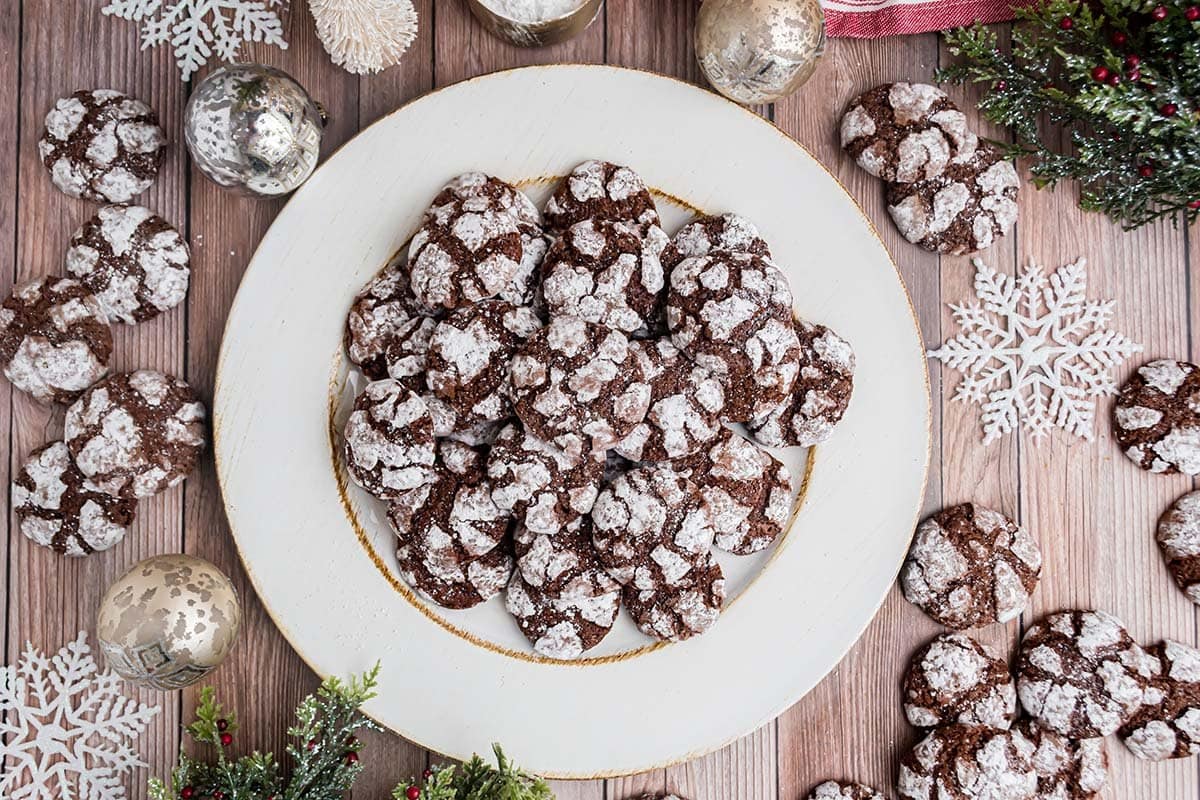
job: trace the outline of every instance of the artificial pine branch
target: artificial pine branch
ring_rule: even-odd
[[[525,773],[508,760],[499,745],[492,745],[497,764],[494,768],[477,755],[459,766],[449,765],[426,770],[421,781],[411,781],[399,784],[393,791],[393,800],[554,800],[554,795],[543,780]]]
[[[1104,213],[1130,230],[1165,217],[1192,222],[1200,211],[1200,7],[1189,0],[1138,2],[1131,0],[1052,0],[1034,7],[1015,9],[1017,24],[1013,30],[1011,52],[1001,50],[995,32],[979,25],[945,33],[949,48],[961,60],[939,72],[939,81],[985,84],[989,89],[978,106],[985,117],[1012,130],[1016,143],[999,143],[1008,156],[1030,158],[1034,182],[1041,188],[1069,178],[1080,182],[1080,207]]]

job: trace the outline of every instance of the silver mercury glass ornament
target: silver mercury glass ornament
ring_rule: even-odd
[[[728,98],[743,104],[762,104],[774,102],[791,93],[811,77],[824,50],[826,39],[823,13],[818,0],[704,0],[696,20],[695,47],[699,65],[712,86]]]
[[[192,93],[185,112],[184,129],[188,150],[200,171],[219,185],[259,196],[277,196],[291,192],[307,180],[317,165],[325,120],[324,112],[299,83],[281,70],[258,64],[236,64],[220,68],[205,78]]]

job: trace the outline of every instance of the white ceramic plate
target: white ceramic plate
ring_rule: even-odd
[[[245,566],[270,615],[299,653],[320,675],[353,673],[382,661],[381,692],[366,711],[393,730],[430,748],[462,759],[498,740],[525,767],[552,777],[588,778],[639,771],[704,754],[772,719],[814,686],[840,659],[872,618],[899,569],[921,505],[928,462],[930,404],[922,344],[908,297],[885,248],[857,205],[813,157],[770,124],[700,88],[650,74],[596,65],[526,68],[482,77],[425,96],[365,130],[321,167],[279,215],[248,268],[224,334],[217,380],[214,425],[218,469],[228,515]],[[688,214],[687,205],[710,212],[735,210],[756,222],[791,282],[799,315],[837,329],[854,346],[858,362],[853,402],[834,439],[811,454],[797,449],[778,452],[807,485],[790,531],[772,551],[746,559],[722,558],[730,577],[730,602],[710,633],[682,644],[652,647],[627,618],[583,663],[552,663],[534,657],[499,600],[462,613],[437,609],[417,599],[398,581],[381,507],[347,485],[336,455],[336,424],[350,387],[341,351],[344,315],[355,293],[411,235],[427,203],[448,178],[476,168],[525,185],[540,200],[547,176],[560,175],[589,156],[631,165],[660,193],[660,209],[671,232]]]

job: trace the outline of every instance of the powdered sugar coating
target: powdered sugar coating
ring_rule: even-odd
[[[897,786],[897,794],[905,800],[1035,800],[1037,788],[1037,776],[1032,764],[1034,745],[1018,731],[998,731],[975,726],[951,725],[933,730],[902,759]]]
[[[792,317],[792,294],[786,278],[767,258],[753,254],[722,251],[684,260],[671,271],[667,308],[667,323],[672,342],[695,362],[710,370],[725,386],[726,419],[742,422],[762,415],[786,401],[799,372],[800,347]]]
[[[639,226],[658,226],[660,222],[654,201],[642,179],[631,168],[597,160],[589,160],[578,165],[560,184],[547,203],[545,209],[545,224],[552,233],[561,234],[574,224],[590,219],[631,222]]]
[[[69,556],[83,556],[110,548],[123,538],[135,516],[136,500],[116,497],[105,492],[85,477],[74,464],[66,444],[60,441],[48,444],[30,453],[12,483],[11,498],[13,511],[20,520],[20,529],[25,536],[40,545]]]
[[[523,257],[522,216],[528,211],[519,191],[501,180],[474,171],[455,178],[435,198],[409,248],[410,285],[414,296],[429,309],[452,309],[495,296],[511,286],[520,273]]]
[[[457,309],[437,325],[430,339],[426,361],[426,382],[433,393],[449,405],[456,415],[458,426],[474,426],[511,417],[511,406],[506,395],[509,365],[520,344],[542,326],[541,322],[530,308],[514,306],[502,300],[488,300]]]
[[[1159,474],[1181,473],[1191,476],[1200,475],[1200,368],[1191,363],[1172,360],[1160,360],[1146,363],[1134,373],[1121,389],[1113,410],[1115,438],[1128,457],[1144,469]]]
[[[931,85],[898,82],[876,86],[851,102],[841,121],[840,134],[842,147],[866,172],[885,180],[909,183],[939,177],[950,164],[966,164],[974,157],[979,141],[970,130],[966,118],[942,91]]]
[[[42,402],[69,403],[106,374],[112,351],[112,334],[104,311],[96,297],[76,280],[46,277],[17,286],[0,307],[0,361],[4,366],[4,373],[14,386]]]
[[[66,412],[64,438],[79,470],[106,493],[124,496],[147,497],[179,484],[193,470],[206,443],[204,428],[205,409],[192,388],[182,380],[149,369],[111,375],[84,393]]]
[[[843,782],[830,780],[817,785],[808,795],[806,800],[884,800],[884,796],[872,788],[859,783]]]
[[[668,464],[643,466],[620,475],[601,491],[592,510],[593,540],[601,561],[612,576],[622,584],[632,584],[643,590],[687,585],[689,573],[709,551],[715,535],[711,514],[696,485]]]
[[[1031,719],[1022,719],[1017,724],[1017,730],[1031,742],[1035,749],[1032,760],[1038,779],[1037,800],[1097,800],[1107,785],[1108,755],[1102,738],[1072,740],[1047,730]]]
[[[662,264],[668,272],[686,258],[708,255],[712,251],[721,250],[755,254],[770,258],[771,253],[768,245],[761,237],[757,227],[746,218],[732,213],[704,216],[686,224],[677,232],[662,255]]]
[[[723,427],[716,440],[692,456],[672,462],[675,469],[680,470],[697,486],[710,514],[715,533],[714,544],[723,550],[738,555],[746,555],[766,549],[779,537],[786,527],[792,511],[795,493],[791,473],[785,464],[750,441]]]
[[[182,303],[186,297],[190,277],[188,245],[176,229],[145,207],[109,205],[102,208],[73,235],[65,260],[66,271],[86,286],[97,296],[110,322],[136,323],[147,320]]]
[[[941,634],[915,653],[905,674],[903,685],[905,715],[911,724],[917,727],[929,728],[954,723],[1008,730],[1016,716],[1016,690],[1007,662],[994,656],[978,642],[963,634]]]
[[[526,582],[520,573],[514,575],[508,587],[506,606],[537,653],[547,658],[562,660],[575,659],[599,643],[610,631],[620,607],[621,595],[620,588],[603,570],[595,569],[588,573],[589,591],[556,598]]]
[[[562,531],[592,509],[599,490],[604,468],[603,455],[588,452],[573,455],[532,435],[517,421],[501,429],[488,454],[487,470],[493,489],[493,501],[503,510],[510,513],[534,534],[555,534]]]
[[[958,630],[1014,619],[1025,608],[1041,574],[1042,559],[1038,545],[1023,529],[999,513],[970,503],[945,508],[920,524],[901,573],[901,585],[906,598],[943,625]]]
[[[401,381],[407,388],[418,390],[423,384],[421,377],[425,367],[429,341],[437,322],[411,294],[405,263],[402,257],[396,257],[356,295],[347,317],[344,342],[350,361],[358,366],[371,381],[391,378]]]
[[[719,437],[723,430],[721,420],[725,407],[724,386],[703,366],[689,362],[668,339],[634,343],[644,378],[650,386],[650,404],[644,420],[613,448],[617,453],[633,461],[661,461],[692,455]]]
[[[580,455],[589,450],[606,450],[624,438],[645,416],[650,400],[650,387],[643,379],[629,339],[619,331],[571,317],[559,316],[529,338],[512,361],[510,373],[511,396],[517,415],[530,432],[573,455]]]
[[[1107,613],[1094,611],[1070,611],[1050,615],[1031,627],[1022,642],[1017,668],[1019,698],[1025,711],[1045,728],[1074,739],[1084,739],[1113,733],[1145,705],[1161,701],[1162,693],[1155,680],[1162,670],[1158,661],[1135,643],[1119,620]]]
[[[726,597],[725,580],[721,568],[711,553],[705,553],[692,565],[684,576],[673,583],[657,579],[647,579],[648,573],[639,570],[633,580],[624,586],[622,594],[624,601],[640,630],[648,636],[665,641],[681,641],[706,632],[716,622]]]
[[[1160,518],[1157,530],[1157,541],[1167,563],[1168,568],[1180,589],[1195,603],[1200,604],[1200,490],[1182,495]]]
[[[549,312],[553,315],[576,316],[588,322],[603,324],[627,333],[648,330],[661,313],[665,283],[664,272],[660,257],[668,242],[666,234],[656,225],[648,225],[642,230],[626,222],[598,219],[588,219],[571,226],[550,248],[543,264],[542,292]]]
[[[433,467],[435,458],[433,427],[427,406],[419,396],[394,379],[386,379],[368,384],[357,398],[344,430],[346,466],[351,477],[359,486],[380,499],[392,501],[404,493],[426,485],[434,479]]]
[[[852,393],[855,362],[853,351],[846,341],[825,326],[798,320],[794,323],[800,343],[800,364],[797,380],[787,400],[766,414],[749,422],[747,426],[757,441],[769,447],[801,446],[809,447],[828,440],[848,407]]]
[[[79,91],[58,101],[45,118],[45,128],[38,144],[39,156],[48,170],[55,186],[68,195],[98,202],[124,203],[146,190],[156,178],[167,140],[153,111],[144,103],[115,91],[98,89],[89,91]]]
[[[1149,648],[1149,654],[1161,663],[1161,674],[1156,683],[1162,698],[1141,708],[1128,723],[1121,728],[1120,735],[1127,748],[1141,759],[1155,761],[1191,756],[1200,753],[1200,651],[1173,640],[1167,640]]]

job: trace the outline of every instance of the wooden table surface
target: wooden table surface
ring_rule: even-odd
[[[243,270],[282,202],[243,198],[220,190],[190,167],[181,140],[181,116],[190,87],[180,82],[168,49],[141,51],[132,25],[100,15],[101,0],[0,0],[0,293],[13,283],[60,271],[68,237],[96,208],[54,189],[35,152],[44,114],[56,98],[80,88],[113,87],[145,99],[157,110],[173,143],[159,181],[140,199],[185,231],[193,247],[193,282],[186,307],[116,334],[116,369],[153,368],[185,376],[210,403],[220,335]],[[1195,644],[1198,624],[1193,605],[1171,584],[1153,540],[1153,524],[1163,508],[1192,484],[1185,478],[1150,476],[1128,462],[1110,439],[1104,403],[1095,443],[1055,435],[1040,443],[1014,436],[983,448],[974,409],[949,400],[956,379],[934,368],[935,430],[927,509],[968,499],[1001,509],[1021,521],[1042,543],[1045,573],[1030,612],[1018,622],[980,632],[994,647],[1010,649],[1029,618],[1069,606],[1112,610],[1146,644],[1166,635]],[[131,534],[112,551],[85,559],[63,559],[23,538],[12,515],[0,547],[7,610],[4,619],[5,662],[15,661],[26,640],[52,651],[82,630],[92,631],[100,594],[131,563],[153,554],[183,551],[211,559],[234,577],[245,603],[241,643],[212,681],[243,722],[238,745],[282,751],[291,709],[317,682],[270,621],[249,585],[232,545],[210,456],[184,486],[145,502]],[[939,629],[893,590],[864,637],[830,676],[778,720],[716,753],[673,768],[628,778],[554,785],[563,800],[620,800],[644,790],[673,790],[693,800],[798,800],[822,778],[854,778],[886,789],[893,784],[899,756],[916,738],[900,712],[898,683],[907,657]],[[293,0],[286,22],[290,48],[251,47],[245,55],[289,71],[330,110],[327,153],[384,113],[431,89],[494,70],[532,63],[608,62],[701,81],[690,44],[697,5],[693,0],[609,0],[603,18],[569,44],[534,52],[493,40],[470,16],[462,0],[417,0],[421,34],[399,68],[361,80],[333,66],[316,39],[304,0]],[[985,255],[990,263],[1007,272],[1031,260],[1051,268],[1086,255],[1095,296],[1117,300],[1116,327],[1145,345],[1146,357],[1190,358],[1196,342],[1198,262],[1189,230],[1165,224],[1130,233],[1076,208],[1074,187],[1039,192],[1024,185],[1018,229]],[[787,100],[761,110],[835,172],[876,222],[907,283],[929,346],[936,347],[953,327],[945,303],[970,298],[973,271],[967,258],[937,258],[904,242],[886,218],[882,186],[841,156],[835,139],[836,119],[848,97],[886,80],[929,80],[947,51],[931,34],[876,42],[833,40],[814,79]],[[1138,763],[1113,739],[1110,798],[1137,800],[1197,798],[1198,766],[1192,759],[1157,765]],[[11,449],[0,465],[3,486],[30,450],[61,434],[62,412],[48,410],[0,381],[0,429],[8,432]],[[383,798],[394,782],[439,758],[393,735],[369,736],[356,798]],[[153,772],[165,774],[179,747],[179,724],[189,719],[196,692],[142,695],[165,706],[141,743]],[[132,798],[144,797],[144,772],[130,779]],[[974,108],[969,95],[953,91],[965,108]]]

